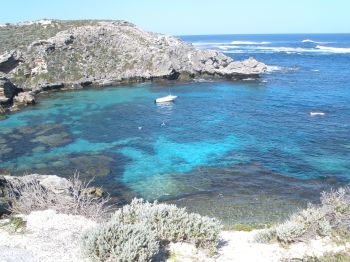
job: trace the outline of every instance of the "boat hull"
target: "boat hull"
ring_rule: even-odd
[[[168,95],[168,96],[158,98],[154,101],[157,103],[163,103],[170,102],[174,101],[177,97],[177,96]]]

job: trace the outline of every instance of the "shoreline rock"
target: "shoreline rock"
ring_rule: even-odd
[[[7,45],[0,47],[0,72],[24,93],[19,92],[12,96],[14,103],[13,111],[35,102],[35,95],[43,91],[74,89],[90,87],[102,87],[127,83],[160,80],[189,80],[196,77],[207,78],[222,78],[232,80],[239,80],[247,78],[258,78],[260,74],[266,71],[266,65],[251,58],[241,61],[235,61],[231,58],[219,52],[211,50],[201,50],[172,36],[146,32],[128,22],[121,21],[84,20],[75,21],[45,20],[45,23],[25,23],[0,27],[0,36],[8,35]],[[19,39],[11,36],[20,33],[25,37]],[[12,50],[13,46],[17,46],[17,50]]]
[[[36,182],[40,184],[44,189],[55,194],[62,194],[70,197],[70,191],[71,185],[70,181],[64,178],[54,175],[48,175],[30,174],[32,175],[18,176],[0,176],[0,217],[7,214],[10,214],[9,208],[11,207],[11,199],[12,189],[14,185],[24,185],[25,183]]]

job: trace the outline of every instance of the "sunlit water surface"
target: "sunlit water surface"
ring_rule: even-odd
[[[349,183],[350,173],[350,35],[233,36],[209,36],[183,37],[198,46],[224,51],[238,60],[252,56],[273,67],[258,81],[245,81],[239,82],[219,81],[211,82],[200,80],[191,82],[147,83],[100,89],[53,93],[42,96],[37,105],[12,115],[0,122],[0,169],[14,174],[37,173],[70,176],[75,170],[79,170],[83,178],[96,177],[95,183],[101,185],[121,203],[125,203],[135,196],[151,200],[157,199],[167,201],[200,213],[221,218],[227,223],[262,223],[278,221],[297,208],[304,206],[307,201],[317,201],[320,191]],[[179,97],[174,103],[158,105],[153,102],[156,97],[167,95],[169,91]],[[328,50],[318,48],[319,44],[307,41],[313,39],[334,44],[323,44]],[[309,116],[312,111],[323,111],[325,116]]]

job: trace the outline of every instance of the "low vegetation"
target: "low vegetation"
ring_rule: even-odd
[[[108,216],[108,213],[111,207],[109,204],[109,197],[88,194],[91,181],[85,183],[79,179],[79,175],[77,172],[69,181],[71,185],[67,194],[61,194],[50,191],[43,187],[38,180],[32,179],[12,184],[11,192],[12,191],[11,207],[10,210],[13,214],[28,214],[33,211],[51,209],[55,210],[59,213],[77,215],[81,215],[97,221],[102,220]]]
[[[127,205],[120,209],[113,215],[109,221],[92,230],[85,233],[82,240],[83,249],[88,256],[98,261],[150,261],[156,256],[167,243],[182,241],[194,244],[197,247],[215,252],[219,239],[219,234],[221,229],[221,225],[217,220],[191,213],[187,213],[184,208],[178,208],[174,205],[161,204],[145,202],[141,199],[134,199],[130,205]]]
[[[16,232],[21,232],[22,229],[25,228],[26,224],[26,220],[25,222],[21,217],[17,216],[10,216],[10,217],[0,222],[0,228],[3,228],[11,232],[18,233]]]
[[[302,262],[349,262],[350,260],[350,254],[349,250],[347,251],[345,251],[333,253],[334,252],[325,253],[323,256],[319,257],[307,257],[302,260]]]
[[[350,235],[350,187],[344,187],[334,191],[322,193],[319,206],[310,204],[306,209],[302,210],[297,213],[292,215],[287,221],[273,228],[263,231],[256,236],[256,240],[259,242],[268,242],[274,239],[282,243],[287,244],[300,241],[305,241],[319,237],[323,237],[328,236],[343,239],[348,239]]]

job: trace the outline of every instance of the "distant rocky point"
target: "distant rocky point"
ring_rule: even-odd
[[[210,50],[200,50],[174,37],[155,33],[146,32],[126,21],[79,20],[73,21],[46,20],[0,25],[0,105],[16,110],[19,106],[34,103],[36,94],[45,91],[56,89],[72,89],[90,86],[108,86],[120,83],[161,79],[176,80],[188,80],[195,77],[222,78],[234,80],[257,77],[266,70],[266,66],[252,58],[242,61],[235,61],[231,58],[221,53]]]

